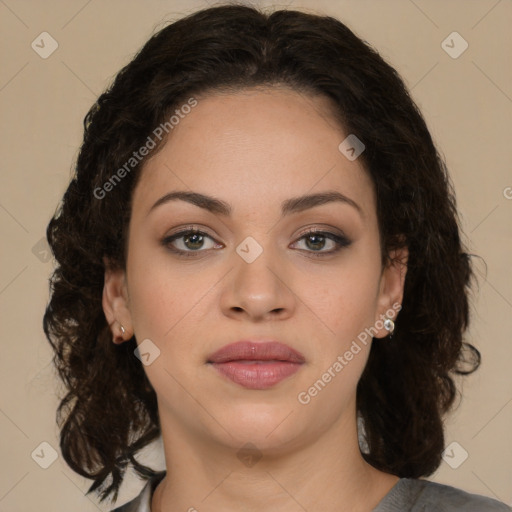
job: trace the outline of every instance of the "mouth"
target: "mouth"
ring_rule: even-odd
[[[207,361],[216,370],[222,375],[233,382],[248,389],[254,389],[261,390],[270,388],[285,379],[296,373],[305,362],[304,356],[299,352],[284,344],[274,341],[267,342],[245,341],[240,341],[223,347],[211,355]]]

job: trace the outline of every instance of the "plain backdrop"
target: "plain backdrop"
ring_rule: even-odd
[[[48,298],[48,280],[52,267],[44,240],[45,228],[66,187],[82,136],[82,120],[92,103],[157,28],[210,4],[205,1],[49,0],[0,0],[1,65],[0,70],[1,147],[0,200],[1,257],[0,268],[1,353],[0,358],[0,512],[10,512],[78,510],[82,512],[110,509],[84,493],[92,482],[68,469],[59,451],[55,415],[60,387],[51,365],[51,350],[42,330],[42,317]],[[479,372],[464,380],[462,404],[446,421],[446,459],[430,479],[512,503],[512,320],[512,272],[510,268],[512,241],[512,165],[511,134],[512,104],[512,2],[508,0],[295,0],[285,5],[260,1],[257,5],[299,9],[336,16],[376,48],[402,75],[423,113],[434,138],[447,162],[456,192],[468,250],[482,257],[486,265],[476,259],[480,285],[473,301],[472,322],[467,339],[480,349],[484,360]],[[131,472],[124,481],[118,505],[136,495],[143,484]],[[158,469],[165,467],[160,444],[156,443],[140,457]],[[57,48],[49,57],[44,54],[58,44]]]

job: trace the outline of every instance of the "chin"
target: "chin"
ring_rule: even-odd
[[[300,435],[303,428],[303,422],[298,422],[296,418],[292,419],[298,412],[291,407],[283,405],[282,403],[273,405],[267,404],[255,404],[247,403],[228,412],[218,421],[225,427],[229,434],[221,428],[220,432],[223,444],[228,444],[236,450],[247,443],[251,443],[261,450],[277,451],[290,443]]]

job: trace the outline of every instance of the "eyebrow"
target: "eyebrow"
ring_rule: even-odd
[[[324,192],[300,196],[285,200],[281,206],[281,216],[285,216],[294,213],[298,213],[314,207],[334,202],[340,202],[352,206],[364,218],[364,214],[360,206],[352,199],[337,191],[326,191]],[[177,200],[181,200],[202,208],[212,213],[224,216],[230,216],[232,212],[231,206],[224,201],[201,193],[186,191],[173,191],[163,196],[155,202],[148,212],[148,214],[161,205]]]

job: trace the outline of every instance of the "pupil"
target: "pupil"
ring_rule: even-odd
[[[187,235],[186,238],[186,244],[191,239],[197,237],[196,240],[196,242],[192,242],[192,245],[196,244],[200,246],[202,242],[202,236],[202,235],[196,233],[196,234]],[[197,238],[201,239],[201,240],[198,241]],[[199,248],[197,247],[191,247],[194,248]]]
[[[308,240],[308,242],[313,239],[320,239],[320,243],[324,242],[325,241],[325,237],[322,235],[310,235],[307,240]],[[320,248],[322,248],[321,246]],[[313,243],[314,245],[314,242]]]

